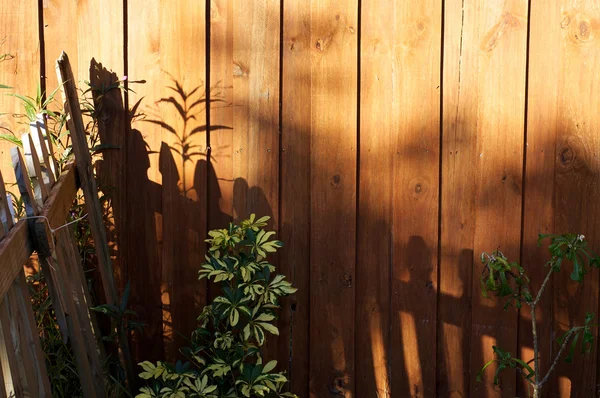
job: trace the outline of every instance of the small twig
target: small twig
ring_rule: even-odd
[[[570,331],[565,338],[565,339],[562,344],[560,349],[555,358],[545,377],[538,384],[540,387],[545,383],[556,366],[559,360],[567,346],[570,340],[574,333],[575,333],[582,329],[581,327]]]
[[[551,276],[554,272],[553,267],[554,263],[554,259],[548,262],[548,264],[550,269],[545,278],[535,299],[533,303],[533,305],[537,305],[545,289],[547,284],[549,281]]]

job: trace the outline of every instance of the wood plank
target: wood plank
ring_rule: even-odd
[[[111,304],[116,304],[118,300],[108,244],[104,228],[101,207],[99,202],[97,184],[92,172],[92,166],[79,105],[75,83],[67,55],[63,53],[57,62],[57,73],[65,104],[65,110],[68,114],[67,121],[72,140],[78,174],[85,199],[86,208],[98,259],[98,265],[102,279],[106,301]],[[119,337],[119,345],[120,355],[130,389],[136,384],[127,338]]]
[[[6,268],[0,275],[0,297],[2,297],[11,285],[13,280],[22,269],[22,264],[25,264],[33,251],[33,247],[29,235],[29,229],[26,221],[19,221],[0,242],[0,264],[11,264],[10,268]],[[47,218],[52,226],[56,227],[62,224],[71,205],[72,201],[77,189],[75,182],[75,167],[72,165],[67,167],[66,171],[61,177],[55,188],[52,192],[41,214]],[[41,224],[45,230],[46,225],[44,220],[38,220],[36,224]]]
[[[549,241],[544,242],[540,247],[537,243],[539,233],[560,233],[555,224],[556,204],[554,200],[555,187],[554,174],[558,128],[558,95],[560,75],[559,67],[561,50],[560,5],[557,1],[531,4],[528,85],[527,141],[524,192],[524,212],[521,262],[530,278],[533,291],[538,292],[547,272],[547,268],[541,266],[550,259],[547,247]],[[553,313],[554,287],[552,279],[547,287],[544,297],[537,306],[536,316],[539,345],[541,351],[540,364],[542,375],[546,374],[552,360],[552,353],[556,351],[553,346]],[[519,356],[525,360],[533,359],[533,347],[530,309],[524,306],[521,311],[519,330]],[[524,396],[529,390],[528,383],[521,381],[518,386],[518,396]],[[546,392],[557,391],[556,385],[546,385]]]
[[[527,3],[523,1],[509,1],[484,7],[475,2],[455,2],[445,4],[444,99],[442,201],[442,252],[440,274],[440,344],[442,395],[455,392],[462,395],[515,396],[515,376],[506,374],[500,390],[493,387],[493,371],[486,372],[483,383],[477,383],[475,377],[482,365],[493,357],[491,346],[495,344],[511,352],[516,351],[516,329],[514,313],[503,313],[500,302],[495,305],[482,298],[479,283],[480,269],[474,261],[482,251],[490,251],[500,246],[506,255],[514,260],[519,256],[523,143],[526,43],[527,31]],[[470,294],[473,298],[472,323],[464,309],[468,307]]]
[[[44,175],[42,173],[42,168],[39,156],[32,138],[30,134],[23,134],[22,139],[24,146],[25,156],[30,159],[30,162],[26,162],[27,164],[29,174],[34,187],[34,197],[41,208],[48,197],[49,191],[44,179]],[[26,141],[28,145],[25,145]]]
[[[254,213],[261,216],[268,215],[272,217],[268,227],[276,230],[278,223],[277,209],[278,205],[279,118],[279,43],[280,6],[277,0],[262,0],[255,2],[235,0],[233,6],[233,73],[234,83],[233,92],[234,114],[233,160],[234,192],[234,218],[239,221]]]
[[[342,4],[332,0],[313,0],[311,4],[311,77],[312,81],[311,94],[311,237],[310,324],[319,326],[310,328],[310,397],[321,397],[336,393],[351,398],[356,396],[354,376],[355,364],[354,342],[355,310],[355,272],[357,133],[357,109],[358,1],[347,1]]]
[[[10,53],[13,58],[0,63],[0,82],[13,88],[9,90],[4,90],[0,96],[0,109],[8,115],[25,113],[20,101],[15,97],[3,95],[12,92],[24,95],[35,96],[36,90],[40,80],[39,66],[40,62],[40,47],[38,31],[37,0],[25,0],[17,3],[0,2],[0,23],[3,27],[2,42],[0,54]],[[0,169],[9,183],[14,183],[10,153],[10,148],[14,145],[0,140]],[[27,120],[4,116],[0,120],[0,128],[5,134],[8,130],[13,132],[18,136],[22,127],[19,123]]]
[[[526,1],[510,1],[501,6],[474,8],[475,23],[465,14],[465,27],[471,27],[475,32],[466,31],[463,42],[464,54],[463,58],[464,72],[477,78],[477,85],[460,88],[478,90],[477,115],[471,115],[477,122],[477,150],[476,155],[478,171],[476,182],[477,196],[475,207],[474,254],[477,259],[482,251],[491,251],[499,247],[508,258],[519,259],[520,250],[522,181],[524,138],[525,89],[528,5]],[[471,393],[475,395],[487,394],[510,397],[515,395],[515,375],[506,373],[500,389],[493,387],[493,373],[487,372],[483,378],[483,383],[476,382],[475,377],[482,365],[494,357],[492,344],[512,352],[517,349],[516,311],[503,312],[503,303],[498,300],[492,308],[488,299],[482,297],[479,279],[473,277],[473,293],[471,375]]]
[[[79,309],[75,304],[76,294],[70,281],[73,271],[66,272],[66,268],[81,267],[81,262],[78,255],[73,255],[72,245],[64,241],[70,239],[68,231],[63,228],[57,231],[52,230],[46,235],[46,228],[52,228],[51,225],[39,224],[49,219],[41,219],[29,224],[34,226],[36,249],[39,259],[40,266],[48,284],[48,288],[57,317],[65,342],[67,335],[74,353],[78,374],[81,381],[82,391],[86,397],[102,397],[106,395],[104,385],[104,372],[101,364],[98,350],[94,348],[97,339],[92,335],[86,307],[86,316],[81,316]],[[36,147],[30,134],[22,136],[29,141],[29,153],[39,188],[36,192],[35,201],[51,205],[47,199],[48,195],[43,176],[39,159],[41,155],[41,148]],[[62,183],[66,180],[61,180],[61,185],[57,185],[53,191],[53,195],[61,192]],[[71,204],[77,190],[71,190],[69,198],[66,202]],[[65,222],[67,211],[64,211],[61,223]],[[81,283],[78,277],[76,283]]]
[[[22,396],[27,382],[18,364],[22,362],[19,357],[20,352],[15,349],[13,338],[15,334],[13,331],[13,325],[11,321],[12,305],[8,297],[6,292],[0,305],[0,323],[2,344],[0,347],[0,359],[2,363],[2,368],[6,382],[5,386],[6,392],[9,396]]]
[[[54,161],[50,155],[50,148],[47,144],[51,143],[51,139],[47,138],[48,133],[46,132],[45,123],[38,121],[36,124],[35,131],[32,131],[31,137],[32,137],[35,143],[35,147],[38,149],[38,153],[41,153],[44,166],[44,181],[48,182],[48,187],[52,188],[56,182],[56,166]]]
[[[440,81],[442,2],[438,0],[404,3],[393,10],[396,14],[397,41],[388,45],[397,51],[392,58],[394,73],[393,78],[382,83],[390,86],[398,82],[393,101],[389,103],[382,98],[376,99],[378,107],[385,105],[389,113],[396,115],[391,124],[394,130],[391,152],[393,156],[392,232],[391,323],[391,382],[394,393],[403,396],[436,397],[436,334],[438,262],[438,237],[440,106]],[[381,153],[387,149],[381,145],[376,152]],[[385,40],[381,34],[381,46],[385,47]],[[378,125],[376,120],[372,120],[374,126]]]
[[[234,154],[233,141],[233,121],[234,117],[233,96],[233,71],[235,67],[233,60],[233,0],[211,0],[210,5],[210,118],[209,122],[210,136],[210,148],[211,154],[208,185],[209,193],[209,229],[223,228],[232,221],[233,207],[233,158]]]
[[[69,314],[68,321],[71,345],[76,361],[78,373],[81,383],[83,392],[86,397],[102,397],[106,396],[104,378],[104,373],[100,359],[100,353],[96,345],[96,339],[93,334],[87,309],[75,304],[83,302],[78,286],[81,282],[74,272],[74,268],[82,266],[78,253],[73,250],[68,229],[64,228],[56,232],[56,250],[52,257],[45,258],[39,257],[42,264],[47,261],[49,265],[53,266],[61,296],[65,301],[67,313]]]
[[[14,221],[12,216],[11,209],[12,204],[9,200],[7,196],[4,179],[0,171],[0,223],[3,225],[0,229],[0,239],[13,227]]]
[[[33,397],[51,397],[51,390],[46,368],[44,355],[41,346],[32,308],[31,307],[27,284],[25,280],[25,276],[22,271],[17,278],[4,300],[8,299],[11,310],[9,317],[14,323],[11,329],[13,342],[16,342],[14,347],[20,358],[22,368],[22,374],[26,375],[27,383],[25,390]]]
[[[162,180],[158,165],[158,158],[155,154],[159,151],[162,140],[168,140],[170,133],[165,128],[164,133],[159,124],[144,122],[137,119],[132,121],[126,144],[127,170],[128,192],[133,192],[128,197],[125,210],[128,215],[127,229],[123,233],[137,237],[128,241],[125,261],[129,264],[143,263],[147,265],[143,271],[130,270],[129,279],[131,283],[131,306],[146,325],[143,331],[132,333],[132,348],[135,363],[145,359],[155,361],[164,359],[162,299],[162,257],[159,243],[162,235]],[[128,1],[128,43],[139,43],[134,46],[128,46],[128,74],[139,79],[145,79],[148,83],[136,89],[136,93],[129,93],[129,103],[138,105],[139,112],[150,114],[156,113],[153,104],[164,96],[161,92],[165,87],[168,77],[162,76],[160,64],[163,40],[171,40],[170,34],[162,34],[154,27],[161,26],[159,2]],[[159,114],[151,119],[161,121],[163,117]],[[165,24],[167,28],[172,28],[172,24]]]
[[[310,2],[285,2],[283,9],[283,31],[282,105],[281,197],[280,238],[285,244],[279,255],[280,269],[299,291],[287,300],[283,301],[280,319],[280,344],[288,343],[291,348],[287,365],[291,381],[289,390],[300,396],[309,397],[309,368],[310,352],[309,347],[310,297],[310,146],[311,120],[311,57],[312,49],[310,23]]]
[[[0,398],[10,397],[9,396],[14,393],[12,385],[12,377],[10,369],[10,365],[8,361],[8,355],[1,324],[0,325]],[[0,303],[0,307],[3,307],[2,303]]]
[[[242,221],[252,214],[272,217],[266,228],[278,232],[279,224],[278,206],[279,186],[279,110],[280,0],[262,0],[251,2],[243,0],[233,0],[233,102],[234,106],[233,133],[233,194],[234,220]],[[282,343],[274,336],[269,336],[266,345],[267,357],[278,359],[282,364],[289,359],[289,345]],[[270,260],[277,267],[278,261],[275,256]],[[278,353],[278,344],[283,351]]]
[[[152,266],[131,275],[132,292],[138,302],[148,309],[150,301],[155,308],[163,309],[161,314],[151,310],[146,318],[150,322],[139,342],[140,355],[146,356],[151,343],[153,347],[151,357],[172,359],[179,356],[178,349],[185,341],[180,336],[188,336],[197,324],[191,313],[197,313],[206,302],[206,289],[197,281],[198,259],[204,256],[207,220],[206,204],[207,174],[206,62],[205,55],[206,49],[205,4],[190,0],[148,2],[136,0],[129,2],[128,42],[144,44],[129,46],[129,74],[150,82],[131,95],[130,102],[135,103],[143,97],[143,101],[139,109],[146,114],[145,121],[136,122],[128,143],[128,157],[140,164],[131,168],[128,181],[129,188],[146,201],[141,208],[137,199],[130,199],[128,213],[131,221],[133,217],[147,227],[146,235],[129,245],[137,257],[143,250],[148,257],[157,256],[160,260],[150,259]],[[139,223],[130,223],[137,231]]]
[[[210,81],[209,143],[210,147],[210,156],[207,174],[208,212],[208,230],[227,227],[233,220],[233,192],[234,180],[233,163],[234,159],[233,126],[234,113],[233,100],[233,71],[235,67],[233,60],[233,0],[210,0],[210,63],[209,67]],[[208,283],[208,302],[221,293],[218,284]]]
[[[95,160],[95,167],[98,186],[106,200],[103,204],[103,212],[105,228],[107,235],[117,288],[122,295],[129,278],[124,253],[127,249],[125,229],[126,223],[126,214],[125,207],[127,195],[126,172],[126,146],[128,114],[125,110],[124,100],[121,89],[116,88],[108,90],[92,90],[93,102],[96,111],[97,131],[100,143],[111,149],[102,152],[102,157]],[[98,88],[114,86],[121,78],[117,74],[92,58],[89,71],[91,85]]]
[[[375,390],[381,396],[390,396],[390,383],[396,395],[433,397],[436,393],[436,332],[438,208],[439,144],[441,29],[441,1],[417,3],[363,3],[362,11],[361,84],[361,138],[357,281],[358,285],[357,336],[357,358],[369,358],[357,364],[357,374],[364,378],[357,387],[357,396],[364,396]]]
[[[102,63],[107,67],[113,70],[121,77],[125,74],[124,70],[123,41],[124,34],[123,11],[123,2],[119,0],[90,0],[83,2],[74,2],[67,0],[46,0],[42,5],[45,46],[46,91],[51,92],[58,87],[57,77],[53,73],[56,59],[64,50],[69,56],[76,83],[85,80],[90,81],[90,67],[93,58],[98,63]]]
[[[590,198],[598,192],[600,169],[598,155],[600,140],[597,132],[600,119],[594,110],[600,102],[597,89],[600,83],[597,72],[600,61],[600,46],[594,38],[600,11],[594,2],[564,1],[532,5],[530,48],[530,68],[528,140],[537,144],[528,160],[528,178],[541,183],[528,185],[539,196],[544,195],[546,211],[536,224],[544,228],[548,224],[557,233],[583,233],[592,249],[600,250],[600,230],[595,220],[600,216],[600,204]],[[583,285],[569,281],[568,275],[571,268],[567,266],[554,280],[554,301],[547,308],[553,311],[553,326],[542,331],[558,337],[570,327],[584,323],[586,312],[598,313],[598,271],[593,271],[586,275]],[[595,345],[592,352],[571,365],[561,361],[545,389],[547,393],[573,397],[587,397],[596,394],[598,365],[596,361],[598,351]],[[551,346],[551,353],[557,353],[558,346],[555,341]],[[549,291],[544,302],[551,300]],[[531,207],[543,205],[532,203]],[[541,189],[540,184],[548,184]]]

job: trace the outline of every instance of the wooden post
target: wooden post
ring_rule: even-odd
[[[92,163],[81,113],[75,82],[67,54],[63,52],[57,61],[56,70],[64,101],[64,108],[68,116],[67,121],[72,141],[81,187],[84,194],[86,208],[98,259],[98,265],[102,280],[107,303],[117,305],[119,300],[116,289],[108,244],[104,227],[101,207],[98,196],[98,191],[92,168]],[[118,336],[119,344],[119,353],[127,378],[130,390],[135,385],[136,377],[133,370],[127,335],[124,331]]]

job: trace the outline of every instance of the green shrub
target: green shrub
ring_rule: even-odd
[[[262,227],[266,226],[269,217],[256,218],[252,215],[238,225],[231,223],[228,228],[209,231],[209,251],[199,273],[199,279],[207,278],[220,285],[222,294],[214,299],[212,303],[204,308],[198,319],[200,325],[192,334],[190,347],[183,348],[181,352],[189,361],[184,363],[168,364],[161,362],[154,364],[147,361],[140,364],[144,371],[139,376],[149,381],[149,385],[142,388],[137,398],[164,397],[191,397],[210,398],[233,397],[297,397],[282,390],[288,381],[283,372],[274,373],[277,361],[264,362],[260,350],[265,341],[267,332],[278,336],[279,332],[274,323],[279,298],[292,294],[297,290],[280,275],[273,275],[275,267],[267,261],[267,255],[282,247],[282,241],[270,240],[274,232],[266,232]]]
[[[584,235],[565,234],[563,235],[539,235],[538,244],[543,240],[549,238],[551,242],[548,248],[551,258],[546,264],[547,274],[537,293],[532,292],[529,279],[525,274],[525,269],[515,262],[509,262],[502,252],[497,250],[491,254],[482,253],[481,258],[484,268],[480,281],[484,298],[491,292],[498,297],[506,299],[504,310],[513,305],[519,310],[524,303],[531,308],[533,359],[522,359],[513,357],[511,353],[493,345],[493,349],[496,357],[484,365],[477,377],[479,382],[487,367],[494,363],[498,364],[494,377],[494,383],[498,384],[498,374],[505,369],[514,369],[520,373],[528,383],[534,398],[540,398],[542,387],[549,378],[563,354],[568,350],[566,362],[572,362],[577,347],[583,354],[591,351],[594,338],[593,328],[599,325],[590,323],[595,315],[587,312],[584,325],[573,327],[557,339],[559,349],[545,375],[541,374],[539,363],[540,354],[539,350],[536,314],[536,308],[552,276],[562,270],[570,263],[572,267],[570,275],[571,280],[581,282],[590,267],[600,268],[600,258],[588,249]]]

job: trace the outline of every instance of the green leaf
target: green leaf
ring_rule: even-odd
[[[277,365],[277,361],[275,360],[273,360],[264,365],[262,372],[263,374],[268,373],[273,370],[276,366]]]

